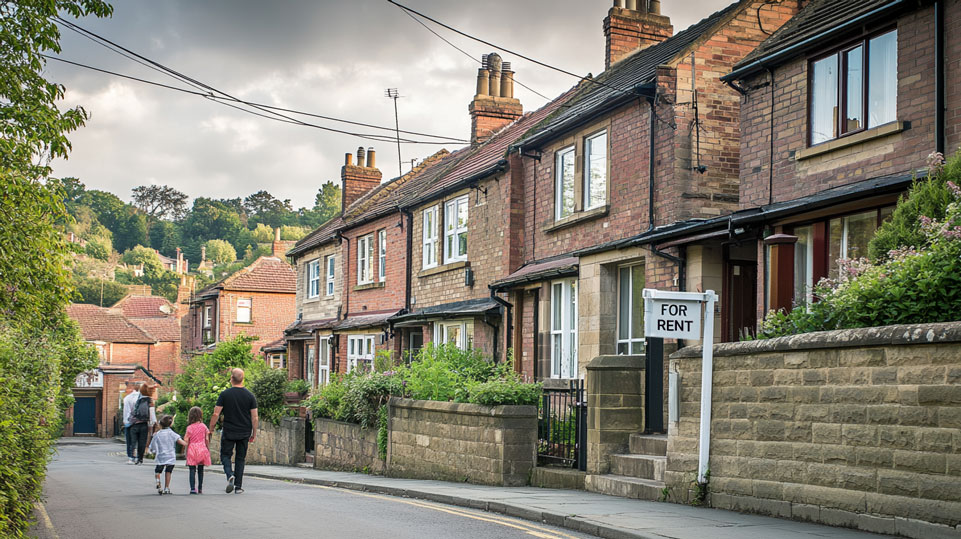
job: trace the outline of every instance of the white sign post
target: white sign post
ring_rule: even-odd
[[[643,294],[645,302],[645,336],[689,340],[702,340],[702,378],[700,418],[698,478],[699,483],[705,483],[709,460],[713,366],[713,342],[714,308],[718,296],[711,289],[703,293],[679,292],[644,289]],[[703,315],[703,337],[701,331],[702,304],[704,304]]]

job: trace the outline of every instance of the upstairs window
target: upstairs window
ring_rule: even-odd
[[[315,298],[319,296],[320,272],[320,261],[319,260],[314,260],[308,263],[307,270],[308,289],[307,298]]]
[[[386,263],[387,251],[386,230],[380,230],[378,233],[378,249],[379,253],[378,262],[378,279],[380,282],[384,282],[386,277]]]
[[[373,235],[367,235],[357,239],[357,254],[358,258],[357,277],[357,281],[358,285],[368,284],[373,282]]]
[[[237,303],[236,322],[241,323],[251,323],[251,316],[252,298],[238,298]]]
[[[463,261],[467,260],[468,213],[468,203],[469,197],[465,195],[446,203],[444,216],[445,230],[445,263]]]
[[[584,210],[590,210],[605,205],[607,198],[607,133],[605,131],[587,138],[585,142],[584,177]]]
[[[810,144],[814,145],[891,122],[897,119],[897,29],[874,37],[860,41],[811,63],[809,117]]]
[[[335,288],[335,255],[326,256],[326,296],[333,296]]]
[[[574,213],[575,209],[575,149],[573,146],[556,152],[555,157],[555,176],[555,221],[568,217]]]
[[[436,267],[438,260],[437,253],[438,245],[437,219],[438,215],[438,207],[434,206],[423,211],[423,258],[422,267],[425,269]]]

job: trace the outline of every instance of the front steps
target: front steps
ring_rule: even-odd
[[[665,484],[663,480],[667,462],[667,435],[651,435],[631,434],[628,454],[611,455],[610,460],[611,467],[609,475],[587,475],[585,479],[585,489],[593,492],[629,498],[648,500],[662,500]]]

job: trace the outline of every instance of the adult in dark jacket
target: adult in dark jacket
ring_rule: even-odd
[[[248,443],[254,443],[259,423],[256,399],[252,393],[244,387],[244,371],[238,367],[231,371],[231,387],[220,393],[210,421],[210,430],[213,431],[219,419],[223,414],[220,455],[227,480],[226,492],[243,493],[242,482]],[[236,451],[233,469],[230,461]]]

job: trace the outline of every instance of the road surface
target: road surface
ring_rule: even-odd
[[[140,466],[126,466],[122,445],[111,441],[63,441],[58,445],[58,454],[50,464],[45,484],[45,501],[36,509],[37,521],[31,531],[31,536],[46,539],[90,539],[94,538],[151,539],[218,537],[240,538],[283,537],[310,537],[420,539],[431,537],[482,538],[552,538],[569,539],[587,537],[570,531],[490,513],[410,499],[331,488],[252,478],[244,479],[244,494],[225,494],[224,474],[211,471],[205,474],[204,495],[189,495],[187,470],[180,460],[172,480],[173,495],[159,496],[155,490],[152,460]]]

